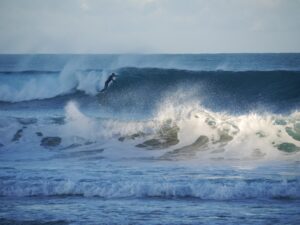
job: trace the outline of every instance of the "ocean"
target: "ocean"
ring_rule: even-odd
[[[0,224],[203,224],[300,224],[300,54],[160,54],[138,55],[134,54],[114,55],[0,55]],[[100,93],[109,75],[114,72],[118,75],[105,92]]]

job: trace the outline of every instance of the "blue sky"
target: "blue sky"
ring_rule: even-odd
[[[262,52],[300,52],[300,0],[0,0],[0,53],[199,53]]]

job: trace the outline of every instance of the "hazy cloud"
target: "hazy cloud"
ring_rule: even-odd
[[[300,52],[300,0],[179,0],[46,0],[0,0],[0,53],[7,53],[182,53],[189,52],[193,53],[214,52]]]

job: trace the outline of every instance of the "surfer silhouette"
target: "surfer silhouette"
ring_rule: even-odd
[[[100,92],[105,92],[108,88],[111,82],[112,82],[116,79],[117,75],[114,73],[112,73],[105,82],[105,86],[104,87]]]

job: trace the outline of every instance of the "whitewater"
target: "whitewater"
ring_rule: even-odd
[[[299,224],[300,215],[300,54],[212,54],[184,55],[0,55],[0,224],[234,224]],[[118,77],[105,93],[99,93],[111,72],[117,73]]]

